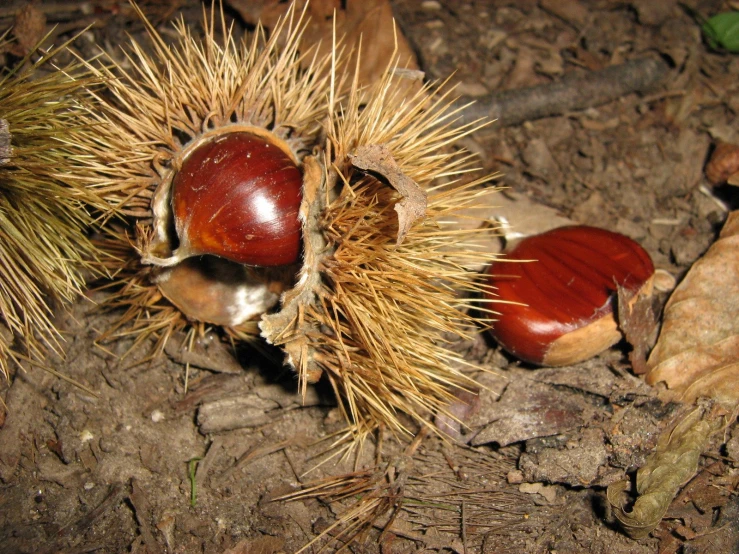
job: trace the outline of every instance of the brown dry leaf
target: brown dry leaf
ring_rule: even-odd
[[[669,401],[674,399],[690,402],[704,396],[734,405],[739,401],[739,302],[739,210],[730,214],[718,239],[701,259],[696,262],[672,295],[665,308],[661,335],[648,361],[646,381],[650,384],[665,382],[669,390],[664,395]]]
[[[504,446],[533,438],[555,436],[583,426],[598,418],[597,409],[582,401],[582,395],[525,377],[525,370],[516,370],[509,378],[509,383],[500,401],[481,405],[479,412],[471,422],[471,426],[479,426],[483,428],[469,441],[472,446],[494,443]]]
[[[388,148],[382,145],[368,145],[357,148],[349,157],[353,166],[360,169],[377,173],[385,177],[391,186],[403,197],[397,204],[394,209],[398,214],[398,233],[396,245],[401,244],[414,222],[425,217],[427,205],[427,194],[419,185],[401,171],[397,163]]]
[[[37,8],[32,4],[29,3],[22,7],[16,15],[13,27],[13,33],[16,40],[11,49],[11,51],[14,55],[22,57],[26,56],[34,50],[46,34],[46,17],[42,11]]]
[[[735,185],[739,183],[739,145],[724,142],[720,142],[715,148],[705,169],[706,178],[714,185],[719,185],[728,182]]]
[[[607,490],[607,498],[627,534],[636,540],[648,535],[659,523],[669,507],[678,490],[696,474],[699,460],[707,445],[712,434],[724,426],[725,420],[721,412],[698,407],[686,414],[681,414],[673,428],[661,435],[655,451],[637,473],[636,486],[639,497],[629,511],[624,509],[627,499],[625,493],[629,485],[629,481],[620,481],[609,486]]]
[[[397,59],[399,67],[414,71],[419,69],[418,61],[408,41],[394,22],[391,5],[388,0],[348,0],[344,2],[337,0],[311,0],[307,8],[307,14],[310,19],[302,39],[305,48],[318,45],[319,57],[331,51],[334,35],[334,12],[336,16],[336,39],[343,39],[344,46],[352,52],[349,68],[355,66],[360,43],[362,44],[358,76],[360,85],[367,85],[379,80],[388,64]],[[228,4],[237,11],[247,23],[256,24],[259,20],[267,29],[272,28],[287,11],[291,3],[278,0],[226,0]],[[307,0],[297,0],[298,13],[305,5]]]
[[[570,23],[577,28],[581,28],[585,26],[590,18],[590,13],[588,9],[583,3],[578,0],[541,0],[539,4],[541,8]]]

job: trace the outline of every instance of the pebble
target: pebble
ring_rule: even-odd
[[[424,0],[421,4],[422,9],[429,11],[437,11],[442,9],[441,3],[435,0]]]
[[[523,483],[524,476],[522,471],[518,470],[510,470],[507,475],[507,480],[509,484],[519,484]]]
[[[676,278],[670,273],[663,269],[656,269],[654,276],[654,287],[657,291],[662,292],[670,292],[675,288],[676,284]]]

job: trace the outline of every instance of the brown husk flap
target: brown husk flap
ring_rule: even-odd
[[[285,352],[287,363],[298,371],[300,376],[307,376],[300,383],[301,394],[305,396],[307,383],[317,382],[322,372],[313,358],[313,353],[308,344],[308,336],[312,333],[320,332],[316,325],[305,318],[306,306],[313,306],[321,294],[322,284],[320,266],[321,258],[327,254],[327,243],[318,223],[327,205],[328,192],[336,181],[336,175],[332,173],[331,184],[327,183],[330,177],[324,173],[323,167],[315,157],[309,156],[303,160],[304,179],[303,194],[300,210],[300,218],[303,223],[303,241],[304,255],[303,266],[299,273],[296,286],[284,294],[282,300],[282,309],[277,313],[264,315],[260,324],[263,336],[272,344],[281,344]]]
[[[394,208],[398,215],[398,230],[396,246],[401,243],[412,226],[416,221],[426,216],[427,195],[421,187],[401,171],[390,150],[384,145],[373,144],[357,148],[355,152],[349,155],[349,159],[354,167],[364,170],[378,173],[387,179],[390,185],[402,196],[402,200],[397,203]]]

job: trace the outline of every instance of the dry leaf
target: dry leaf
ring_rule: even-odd
[[[648,361],[646,381],[650,384],[665,382],[669,390],[665,394],[666,398],[691,402],[702,396],[708,397],[734,405],[739,401],[739,307],[739,210],[730,214],[718,239],[701,259],[696,262],[672,295],[665,308],[661,335]]]
[[[541,0],[540,3],[541,8],[569,22],[577,28],[581,28],[585,26],[590,18],[590,13],[587,7],[583,3],[578,0]]]
[[[739,146],[731,143],[720,142],[716,147],[712,154],[710,159],[705,168],[705,173],[708,180],[715,185],[720,185],[728,181],[732,184],[737,184],[739,177]]]
[[[506,245],[510,245],[512,241],[528,236],[539,234],[555,228],[574,224],[573,221],[562,216],[554,209],[534,201],[522,194],[506,189],[502,189],[496,196],[494,206],[483,205],[457,211],[446,219],[459,229],[470,230],[480,228],[481,221],[488,222],[484,225],[490,228],[499,228],[499,232],[490,232],[479,238],[477,243],[480,251],[492,254],[501,253]],[[483,272],[488,265],[482,264],[471,267],[471,270]],[[456,249],[458,245],[450,244],[449,249]]]
[[[20,57],[24,57],[34,50],[46,34],[46,17],[43,12],[33,5],[29,3],[24,6],[16,15],[13,27],[13,32],[16,42],[11,49],[12,54]]]
[[[329,52],[333,45],[334,31],[334,12],[336,16],[336,39],[342,39],[345,47],[353,52],[349,62],[351,68],[356,64],[358,47],[362,44],[358,78],[360,85],[367,85],[379,80],[389,63],[398,60],[400,69],[419,70],[419,65],[414,52],[393,19],[392,9],[388,0],[348,0],[344,2],[337,0],[311,0],[306,11],[310,19],[302,39],[305,48],[318,45],[319,56]],[[228,0],[228,4],[236,10],[248,23],[255,24],[260,20],[266,28],[272,28],[280,17],[286,13],[291,3],[278,0]],[[302,9],[307,0],[297,0],[296,5]]]
[[[416,183],[401,171],[389,149],[382,145],[368,145],[357,148],[353,154],[348,154],[353,166],[363,170],[377,173],[383,176],[396,191],[403,197],[395,206],[395,210],[398,214],[398,233],[396,245],[401,244],[407,233],[411,228],[414,222],[425,217],[427,204],[427,196],[425,191]]]
[[[625,510],[628,481],[621,481],[608,486],[607,496],[616,516],[629,536],[636,539],[644,538],[658,525],[678,491],[686,483],[696,474],[699,460],[707,445],[710,436],[725,425],[724,416],[702,408],[697,408],[685,415],[681,415],[675,426],[668,432],[662,432],[655,451],[647,460],[644,466],[638,470],[636,484],[639,497],[629,511]]]

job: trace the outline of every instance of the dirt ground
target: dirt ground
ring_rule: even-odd
[[[333,456],[332,443],[344,427],[328,390],[311,390],[303,405],[295,393],[293,376],[275,364],[275,352],[242,348],[236,355],[214,336],[198,344],[187,377],[181,352],[174,343],[163,356],[144,362],[152,345],[132,346],[123,339],[100,348],[94,342],[117,314],[100,314],[93,302],[81,302],[58,320],[68,340],[66,359],[50,359],[53,369],[85,386],[87,391],[33,366],[17,374],[12,384],[0,383],[0,553],[156,552],[253,554],[294,553],[325,531],[334,537],[343,527],[329,527],[354,506],[377,515],[347,551],[358,553],[452,552],[457,553],[545,552],[646,553],[739,552],[739,499],[736,494],[739,433],[735,426],[713,441],[700,463],[698,474],[679,494],[662,523],[646,539],[631,540],[619,528],[605,499],[605,488],[641,466],[670,418],[684,408],[660,402],[653,390],[632,373],[623,343],[578,366],[536,370],[506,355],[486,336],[456,346],[471,360],[495,371],[476,376],[486,386],[465,429],[456,429],[457,444],[422,436],[409,457],[403,457],[409,443],[386,436],[370,442],[355,459]],[[614,230],[635,239],[650,253],[655,266],[679,280],[715,239],[729,210],[739,207],[737,188],[710,186],[704,175],[705,164],[717,140],[739,143],[739,56],[709,49],[690,10],[706,15],[739,8],[736,2],[701,0],[651,2],[644,0],[392,1],[393,10],[430,80],[452,77],[462,95],[483,100],[491,93],[553,82],[568,73],[592,71],[652,55],[668,61],[668,75],[653,90],[624,96],[603,105],[506,126],[492,124],[465,140],[486,171],[502,171],[506,200],[524,205],[508,218],[525,233],[531,222],[514,215],[530,211]],[[81,38],[80,50],[92,52],[93,44],[116,45],[142,29],[122,2],[39,2],[49,21],[68,34],[96,17],[102,22]],[[201,20],[200,3],[192,0],[145,4],[162,30],[181,15],[196,28]],[[277,500],[320,478],[357,486],[347,498]],[[0,29],[9,27],[17,1],[0,7]],[[304,552],[335,551],[339,546],[323,537]],[[387,481],[386,467],[404,478],[402,489]],[[392,505],[400,508],[388,527]],[[243,29],[236,11],[226,12]],[[102,293],[90,293],[91,300],[100,302]]]

